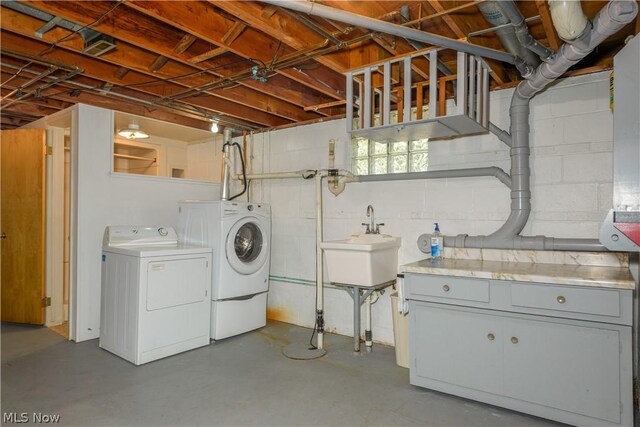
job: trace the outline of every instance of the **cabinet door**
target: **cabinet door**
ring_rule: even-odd
[[[502,372],[502,361],[501,318],[453,309],[441,309],[416,303],[412,308],[413,318],[412,332],[414,343],[414,360],[417,376],[497,394],[501,394],[503,389]]]
[[[605,420],[616,423],[620,422],[620,336],[617,330],[540,321],[504,318],[504,366],[505,394],[514,398]]]

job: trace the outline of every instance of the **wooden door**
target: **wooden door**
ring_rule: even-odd
[[[45,295],[45,174],[46,134],[44,129],[1,131],[0,195],[1,220],[1,317],[2,321],[35,324],[44,324],[44,309],[42,301]]]

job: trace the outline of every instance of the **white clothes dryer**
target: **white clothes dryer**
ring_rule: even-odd
[[[106,228],[103,241],[102,266],[101,318],[99,346],[137,365],[210,344],[210,289],[212,266],[211,247],[178,245],[177,232],[171,227],[131,226],[112,226]]]
[[[188,244],[213,247],[213,267],[211,297],[211,338],[217,340],[247,332],[266,325],[267,292],[269,288],[270,244],[271,223],[270,206],[266,204],[229,201],[187,201],[179,203],[178,235],[181,241]]]

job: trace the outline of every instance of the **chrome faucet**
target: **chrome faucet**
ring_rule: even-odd
[[[362,223],[363,226],[366,226],[366,230],[365,233],[368,234],[379,234],[380,232],[379,227],[386,225],[383,223],[375,224],[374,211],[374,209],[371,204],[367,206],[366,216],[371,219],[369,224],[365,223]]]

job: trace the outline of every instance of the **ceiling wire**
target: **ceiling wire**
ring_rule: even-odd
[[[52,43],[46,48],[36,55],[39,56],[43,56],[49,53],[55,49],[58,45],[83,30],[91,27],[97,24],[101,21],[118,7],[128,0],[118,0],[116,4],[102,14],[92,22],[64,36]],[[34,63],[31,60],[24,65],[11,77],[0,85],[0,89],[8,83],[17,78],[26,67],[30,66]]]

